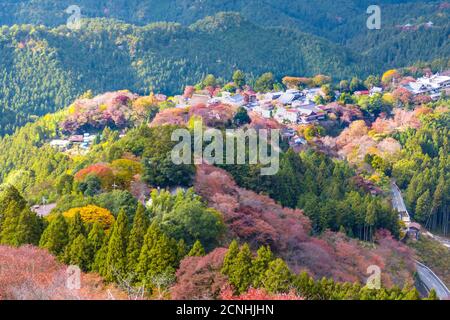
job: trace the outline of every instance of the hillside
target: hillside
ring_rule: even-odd
[[[257,27],[237,14],[221,14],[197,22],[188,27],[172,23],[160,23],[138,27],[111,20],[88,20],[79,32],[72,32],[64,26],[53,29],[28,25],[0,28],[0,54],[2,58],[0,69],[0,134],[10,133],[17,127],[34,118],[64,107],[85,91],[90,90],[96,93],[127,88],[138,93],[147,93],[151,90],[171,94],[181,91],[184,85],[200,81],[206,74],[211,73],[228,77],[237,68],[255,76],[270,71],[277,75],[290,74],[314,75],[318,73],[333,74],[337,77],[348,77],[351,71],[366,74],[365,67],[358,67],[358,57],[325,40],[298,32]]]

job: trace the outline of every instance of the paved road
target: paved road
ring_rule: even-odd
[[[436,289],[435,290],[439,299],[450,299],[450,291],[446,286],[432,270],[420,262],[416,261],[416,269],[420,280],[426,288],[428,292],[432,289]],[[408,213],[400,190],[396,184],[392,183],[391,191],[392,193],[392,202],[393,206],[398,212],[402,212],[407,215],[409,221],[409,213]],[[450,245],[450,242],[444,239],[431,235],[434,238],[442,243],[447,246],[444,242],[449,242],[448,245]]]
[[[397,185],[394,183],[393,183],[391,188],[392,196],[393,194],[392,200],[393,206],[397,211],[402,212],[407,212],[406,206],[403,199],[401,192]]]
[[[433,271],[421,263],[416,260],[416,269],[420,279],[426,288],[428,292],[432,289],[435,289],[437,295],[441,300],[446,299],[450,299],[450,291],[446,286],[433,272]]]

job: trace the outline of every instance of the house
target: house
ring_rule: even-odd
[[[205,106],[208,102],[210,98],[208,95],[198,94],[193,94],[192,98],[190,98],[189,103],[190,105],[205,104]]]
[[[64,151],[68,149],[70,147],[71,143],[70,141],[66,140],[55,139],[55,140],[50,141],[50,146],[58,149],[62,151]]]
[[[269,102],[267,104],[267,101],[260,101],[260,103],[255,106],[254,105],[253,111],[259,114],[263,117],[269,119],[267,118],[272,118],[273,111],[274,109],[273,105]]]
[[[430,95],[433,99],[439,98],[442,91],[446,91],[450,86],[450,76],[447,76],[436,74],[429,77],[425,77],[419,78],[414,82],[410,82],[406,85],[402,86],[413,94],[414,96],[426,94]]]
[[[72,135],[69,139],[70,142],[73,143],[83,143],[84,141],[84,136],[82,135]]]
[[[243,95],[239,94],[235,94],[235,95],[225,98],[224,102],[232,105],[235,106],[239,107],[244,105],[245,103],[245,99]]]
[[[315,97],[319,95],[322,95],[322,91],[321,88],[311,88],[303,91],[304,96],[308,99],[310,100],[314,100]]]
[[[265,99],[270,100],[276,100],[280,98],[284,93],[285,92],[270,92],[265,94]]]
[[[370,96],[372,96],[376,94],[379,94],[383,92],[383,88],[379,87],[374,87],[372,88],[371,88],[369,92],[370,94]]]
[[[283,107],[279,107],[276,111],[275,116],[276,120],[283,123],[287,122],[288,123],[298,123],[299,119],[299,115],[297,110],[295,109],[287,109]]]
[[[292,142],[296,145],[306,145],[307,143],[307,141],[303,138],[302,138],[297,135],[293,137]]]
[[[283,94],[278,98],[278,101],[284,105],[290,105],[295,101],[301,98],[302,96],[301,94],[297,93],[287,93],[287,92]]]
[[[410,239],[418,240],[419,239],[419,235],[421,230],[421,228],[420,224],[413,222],[411,222],[408,227],[407,234]]]
[[[296,107],[299,113],[299,123],[307,124],[315,121],[324,120],[327,113],[314,104],[304,104]]]
[[[356,91],[355,90],[354,95],[361,96],[365,95],[369,95],[371,93],[367,90],[359,90],[361,91]]]

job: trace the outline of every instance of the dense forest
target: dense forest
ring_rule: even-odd
[[[358,63],[358,58],[328,41],[302,33],[279,29],[265,29],[252,24],[236,14],[220,14],[214,17],[207,18],[187,27],[172,23],[160,23],[138,27],[110,20],[99,20],[85,21],[84,27],[77,32],[70,31],[66,26],[50,29],[40,26],[23,26],[4,27],[0,29],[0,53],[2,60],[0,71],[0,133],[11,133],[17,127],[34,118],[67,106],[79,95],[88,90],[98,93],[114,90],[127,89],[142,94],[151,91],[173,94],[180,92],[185,84],[196,83],[209,73],[230,77],[235,68],[240,68],[252,78],[270,70],[279,76],[283,74],[297,74],[313,75],[318,73],[335,74],[339,76],[348,76],[357,69],[366,74],[364,65]],[[266,59],[267,55],[272,56],[270,60]],[[275,45],[281,41],[284,45]]]
[[[314,5],[307,1],[283,2],[273,1],[265,2],[263,11],[258,1],[216,2],[182,1],[80,1],[83,18],[97,18],[83,20],[80,31],[70,30],[64,26],[69,15],[64,11],[71,3],[67,1],[52,2],[42,1],[14,1],[0,4],[0,24],[4,25],[0,32],[0,53],[2,57],[0,72],[0,135],[13,132],[16,128],[45,114],[67,106],[74,98],[90,88],[95,93],[126,88],[138,93],[147,93],[151,90],[171,94],[181,91],[184,85],[197,82],[209,73],[228,77],[238,67],[252,79],[270,70],[279,81],[283,75],[309,76],[320,73],[339,79],[356,75],[362,78],[386,68],[407,66],[420,61],[447,57],[450,53],[448,16],[449,6],[440,2],[408,1],[382,1],[383,27],[380,31],[365,28],[367,1],[324,1]],[[413,27],[406,28],[400,27],[408,23]],[[433,22],[432,26],[425,25],[429,21]]]

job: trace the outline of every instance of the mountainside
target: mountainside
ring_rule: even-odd
[[[77,3],[83,18],[103,18],[84,21],[80,31],[71,31],[64,26],[71,15],[65,11],[72,3],[67,0],[55,2],[47,0],[7,0],[0,3],[0,38],[0,54],[3,62],[0,68],[0,135],[13,132],[16,128],[38,116],[60,109],[88,89],[97,93],[125,88],[141,93],[148,93],[150,89],[170,94],[180,91],[186,83],[196,83],[209,73],[228,77],[237,67],[254,77],[269,71],[279,78],[283,75],[307,76],[322,73],[341,79],[356,75],[362,77],[384,70],[447,57],[450,53],[450,25],[449,21],[450,4],[441,1],[387,0],[379,2],[382,12],[382,30],[368,30],[366,25],[368,1],[328,0],[312,2],[304,0],[288,1],[207,1],[191,0],[101,1],[83,0]]]
[[[24,26],[4,27],[0,29],[0,54],[2,58],[0,69],[0,134],[8,133],[33,118],[66,106],[77,96],[88,90],[96,93],[127,88],[138,93],[147,93],[151,90],[172,94],[181,90],[185,84],[198,82],[208,73],[230,76],[234,69],[241,68],[245,73],[257,75],[269,71],[277,75],[288,74],[312,75],[319,73],[334,74],[339,77],[349,76],[351,71],[366,74],[364,66],[358,67],[360,58],[326,40],[298,32],[292,32],[282,29],[267,29],[254,25],[238,15],[223,13],[197,22],[188,27],[172,23],[159,23],[141,27],[137,27],[111,20],[87,20],[79,31],[72,32],[64,26],[53,29],[40,26]]]

